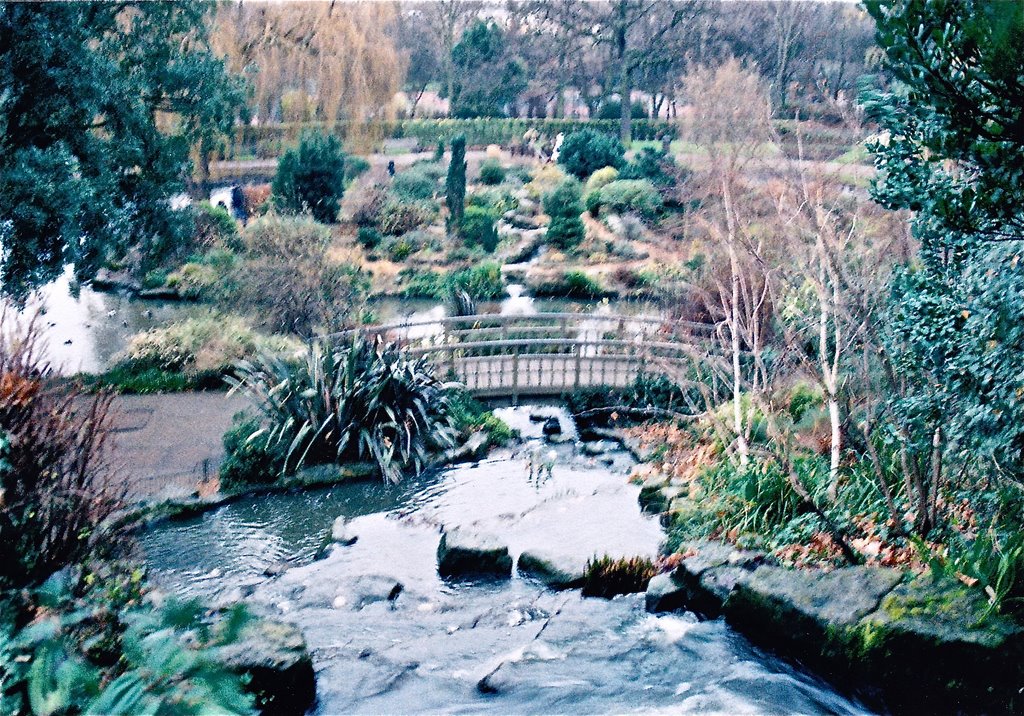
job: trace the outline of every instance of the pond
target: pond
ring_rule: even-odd
[[[627,480],[632,463],[628,455],[610,447],[596,455],[584,454],[562,409],[527,407],[503,409],[502,417],[525,430],[526,442],[475,464],[460,465],[394,485],[368,483],[246,499],[199,517],[163,525],[143,536],[143,547],[155,581],[164,588],[221,603],[244,598],[255,611],[298,624],[312,650],[318,685],[318,713],[757,713],[862,713],[864,709],[813,677],[756,650],[721,621],[699,621],[692,613],[646,614],[642,594],[607,599],[582,597],[579,590],[553,591],[517,573],[505,581],[446,581],[437,575],[436,551],[442,528],[463,527],[498,535],[513,553],[543,550],[582,562],[595,555],[654,557],[663,535],[659,522],[638,510],[638,488]],[[564,441],[554,445],[541,440],[539,417],[557,416],[564,427]],[[358,538],[350,546],[324,544],[338,515],[347,517],[347,531]]]
[[[118,292],[102,292],[76,282],[69,265],[58,279],[42,287],[26,312],[39,308],[42,312],[40,319],[49,359],[56,370],[65,376],[81,372],[96,373],[104,371],[135,333],[209,311],[209,307],[191,302],[143,300]],[[535,299],[525,294],[521,286],[509,285],[509,297],[503,300],[479,303],[478,310],[483,313],[506,313],[517,314],[543,312],[597,313],[620,313],[624,315],[659,315],[658,309],[649,304],[629,301],[575,301],[563,299]],[[381,298],[370,301],[375,320],[383,323],[428,321],[445,317],[447,313],[446,305],[436,300]]]

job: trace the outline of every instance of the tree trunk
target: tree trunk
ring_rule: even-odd
[[[733,426],[736,433],[736,442],[741,466],[746,466],[749,461],[749,447],[745,437],[741,398],[742,378],[740,360],[740,337],[738,323],[738,316],[740,297],[740,274],[738,254],[736,247],[735,224],[730,187],[728,180],[723,180],[722,186],[727,225],[727,237],[731,276],[731,303],[728,314],[731,343],[733,382]]]

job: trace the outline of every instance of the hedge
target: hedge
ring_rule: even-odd
[[[534,128],[542,134],[553,137],[559,133],[569,133],[585,126],[614,135],[619,133],[619,120],[537,119],[513,118],[480,118],[476,119],[425,119],[399,120],[381,123],[379,136],[397,139],[415,139],[423,147],[434,148],[440,141],[448,145],[455,135],[465,134],[469,146],[485,146],[491,144],[507,145],[518,142],[529,128]],[[344,138],[348,132],[351,121],[333,122],[281,123],[257,125],[240,125],[236,127],[230,140],[224,148],[222,158],[227,159],[277,157],[306,130],[317,130]],[[677,135],[677,124],[664,120],[633,120],[631,137],[635,140],[654,140],[666,135],[674,139]]]

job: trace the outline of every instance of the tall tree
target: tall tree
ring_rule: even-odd
[[[460,234],[463,214],[465,210],[466,180],[466,172],[467,166],[465,156],[466,139],[464,135],[458,135],[451,141],[451,156],[446,179],[446,205],[448,209],[447,227],[450,234]]]
[[[896,81],[887,91],[873,90],[863,95],[868,114],[879,123],[882,137],[871,146],[879,173],[871,191],[882,206],[913,211],[913,231],[920,244],[918,265],[897,279],[891,311],[889,349],[894,377],[894,399],[890,401],[892,438],[899,446],[904,477],[916,485],[916,528],[925,533],[939,518],[938,507],[950,473],[961,475],[985,466],[987,479],[1005,476],[1024,481],[1024,408],[1020,400],[1019,362],[1023,339],[1006,318],[1024,311],[1020,291],[1021,241],[1024,237],[1024,10],[1016,3],[931,0],[907,0],[891,5],[872,0],[865,4],[878,25],[877,40],[886,53],[884,67]]]
[[[214,135],[230,128],[241,95],[209,48],[203,19],[210,6],[201,2],[116,4],[98,3],[3,3],[0,7],[0,101],[3,118],[0,137],[0,277],[7,292],[20,293],[54,276],[65,262],[75,262],[77,272],[86,276],[106,258],[137,249],[146,264],[168,250],[187,228],[184,215],[171,209],[168,198],[182,188],[193,143],[211,144]]]
[[[505,116],[520,94],[526,87],[527,71],[522,61],[511,52],[505,38],[505,32],[494,22],[477,19],[468,27],[452,51],[452,61],[458,72],[458,79],[453,83],[450,98],[452,115],[461,118]]]

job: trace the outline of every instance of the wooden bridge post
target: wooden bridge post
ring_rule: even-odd
[[[514,350],[513,355],[513,367],[512,376],[513,380],[512,393],[512,400],[513,406],[518,406],[519,376],[519,348],[517,344]]]

